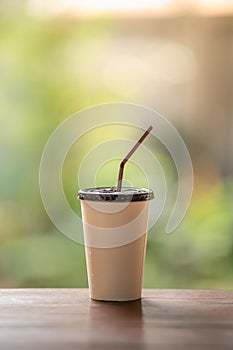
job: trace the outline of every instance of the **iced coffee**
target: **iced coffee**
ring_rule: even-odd
[[[116,188],[97,188],[94,189],[79,190],[78,197],[81,201],[82,217],[83,221],[85,245],[87,269],[90,294],[91,298],[98,300],[111,300],[118,301],[135,300],[141,297],[143,271],[145,256],[147,237],[149,202],[153,197],[153,191],[142,188],[123,188],[118,193]]]
[[[153,191],[143,188],[126,188],[122,187],[122,183],[124,167],[129,159],[149,134],[153,128],[151,125],[143,134],[134,146],[122,161],[119,168],[118,182],[116,187],[104,188],[91,188],[78,191],[78,197],[81,201],[81,205],[86,253],[86,257],[88,276],[90,294],[91,298],[98,300],[126,301],[139,299],[141,296],[143,271],[147,238],[149,202],[153,197]]]

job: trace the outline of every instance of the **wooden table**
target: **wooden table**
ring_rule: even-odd
[[[99,349],[103,350],[120,349],[180,349],[216,350],[233,349],[233,291],[202,291],[180,290],[144,290],[142,300],[133,302],[99,302],[90,300],[86,289],[0,289],[0,350],[29,349],[33,350],[42,349]]]

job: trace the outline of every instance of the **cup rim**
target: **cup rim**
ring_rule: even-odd
[[[154,194],[152,190],[145,188],[127,187],[123,187],[119,193],[116,187],[95,187],[97,188],[92,188],[80,189],[78,192],[77,198],[80,200],[96,201],[105,202],[129,202],[146,201],[150,200],[154,198]]]

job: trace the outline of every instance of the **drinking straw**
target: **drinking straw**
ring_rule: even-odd
[[[148,135],[153,128],[151,125],[144,133],[134,146],[122,161],[120,164],[119,171],[118,179],[117,192],[121,192],[122,185],[122,181],[124,169],[124,167],[126,163],[132,155],[137,149],[144,140]]]

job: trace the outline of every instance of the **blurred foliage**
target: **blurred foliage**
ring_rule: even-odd
[[[109,20],[77,20],[60,18],[52,21],[31,19],[24,14],[15,13],[10,16],[2,16],[0,22],[0,107],[1,111],[0,150],[1,174],[0,192],[1,196],[0,209],[0,287],[87,287],[84,248],[61,235],[53,226],[44,210],[39,193],[38,172],[41,154],[46,141],[56,126],[68,116],[80,109],[96,103],[124,100],[124,96],[112,92],[103,84],[100,89],[91,75],[89,82],[83,78],[82,72],[74,69],[81,59],[84,63],[87,55],[93,55],[95,47],[107,46],[112,38],[106,27]],[[194,196],[188,213],[183,222],[171,236],[164,235],[165,216],[149,233],[144,280],[144,287],[163,288],[232,288],[233,250],[232,179],[226,180],[200,178],[194,189]],[[76,198],[77,167],[81,160],[76,158],[68,155],[63,174],[64,187],[67,198],[74,210],[79,210]],[[113,183],[117,164],[112,162],[106,169],[102,169],[97,180],[100,185]],[[144,176],[131,165],[126,172],[126,178],[133,177],[139,184],[144,185]],[[90,137],[80,143],[78,147],[91,147],[97,140]],[[169,169],[171,180],[174,176],[173,169]],[[92,56],[93,65],[96,59]],[[195,148],[191,152],[195,155]]]

